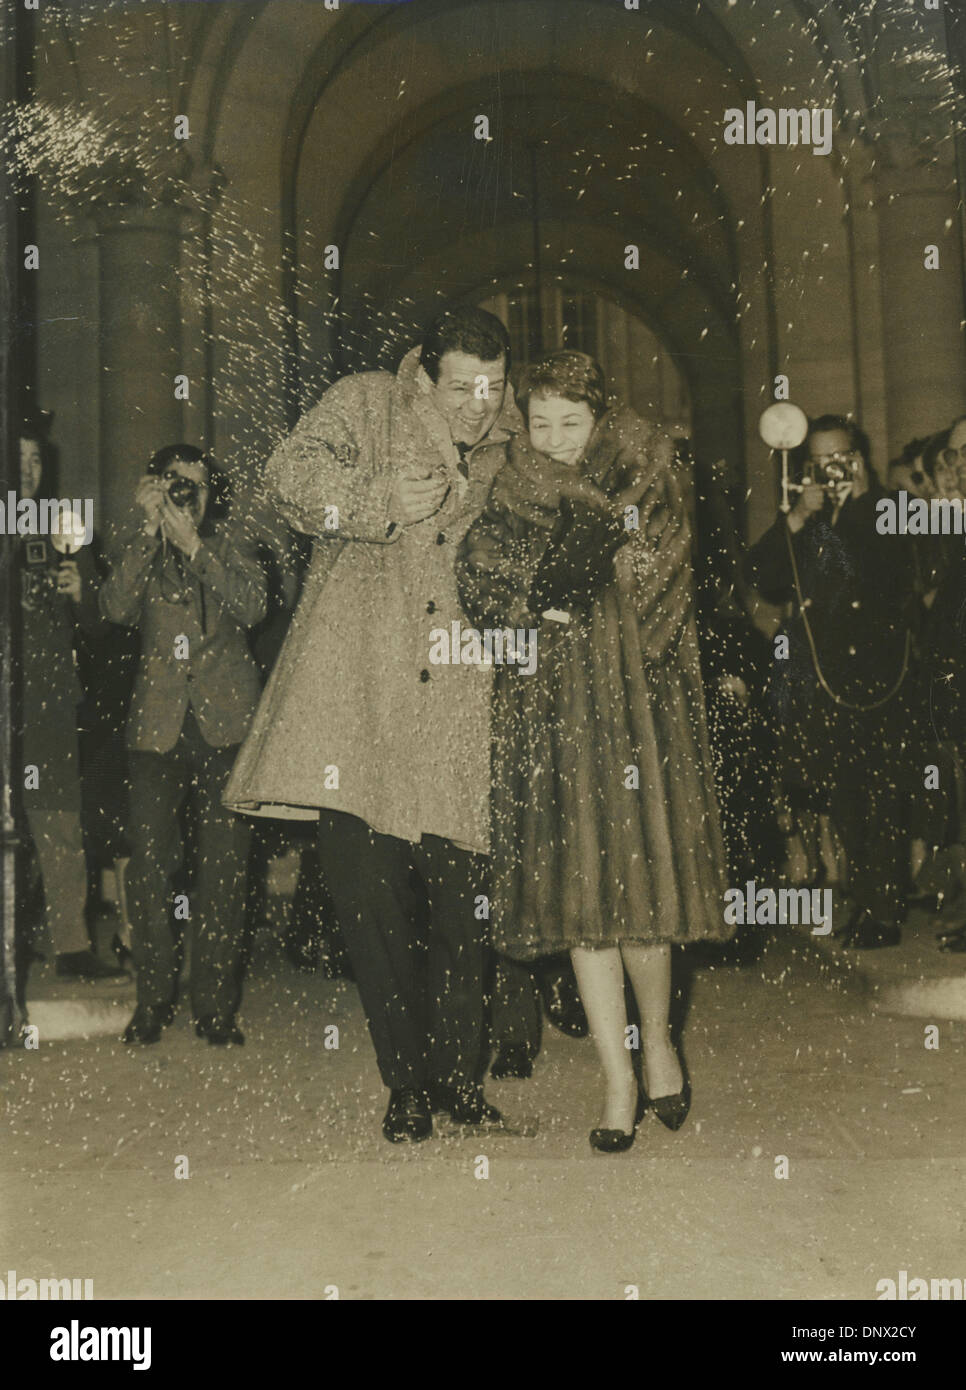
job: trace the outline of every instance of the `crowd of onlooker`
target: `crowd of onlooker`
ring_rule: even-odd
[[[882,501],[904,489],[911,498],[966,498],[966,416],[934,435],[912,441],[888,465],[886,487],[875,474],[866,435],[852,419],[827,414],[810,421],[807,439],[792,459],[794,503],[746,550],[719,524],[702,578],[703,654],[709,714],[718,758],[719,792],[734,882],[780,874],[793,884],[837,887],[851,910],[838,916],[836,934],[847,947],[874,948],[897,944],[911,906],[948,907],[959,896],[966,727],[966,539],[953,523],[948,534],[891,533],[877,525]],[[938,935],[940,950],[966,950],[963,929],[947,922]],[[781,615],[772,636],[759,597]]]

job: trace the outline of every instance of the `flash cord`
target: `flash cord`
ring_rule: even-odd
[[[898,691],[904,682],[908,669],[911,644],[910,628],[906,625],[904,651],[901,671],[895,684],[883,697],[869,704],[860,704],[848,701],[833,690],[827,681],[822,670],[803,595],[791,534],[786,523],[785,534],[792,567],[794,586],[815,672],[821,687],[836,705],[858,712],[869,712],[886,704]]]
[[[207,635],[207,614],[205,594],[203,581],[195,580],[185,572],[181,549],[170,546],[162,528],[161,537],[161,548],[158,567],[158,580],[163,600],[170,603],[177,603],[187,607],[190,603],[189,589],[196,581],[199,587],[201,631],[203,635]],[[166,586],[165,573],[169,556],[173,558],[179,577],[179,591],[174,594],[165,591]]]

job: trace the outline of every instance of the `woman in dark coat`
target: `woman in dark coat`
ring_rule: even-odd
[[[686,1117],[690,1097],[669,1034],[671,943],[730,936],[723,919],[723,853],[708,745],[693,612],[689,534],[671,464],[670,440],[627,409],[606,409],[602,370],[583,353],[555,352],[529,374],[521,404],[528,417],[529,441],[516,437],[485,509],[463,542],[456,570],[465,614],[481,629],[527,629],[537,640],[538,660],[531,676],[512,664],[496,668],[493,695],[491,822],[493,883],[491,925],[496,949],[522,960],[569,948],[608,1085],[601,1126],[590,1134],[593,1146],[609,1152],[629,1147],[648,1097],[638,1095],[627,1031],[625,969],[640,1007],[646,1091],[663,1122],[676,1129]]]

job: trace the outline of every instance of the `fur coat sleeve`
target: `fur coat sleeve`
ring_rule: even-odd
[[[506,466],[495,480],[486,509],[465,537],[457,562],[457,580],[465,612],[477,626],[531,626],[539,617],[528,604],[534,580],[550,544],[557,546],[557,561],[572,556],[574,565],[586,565],[586,556],[579,545],[566,545],[566,529],[573,517],[589,510],[623,521],[627,538],[615,556],[610,582],[632,596],[640,623],[639,638],[646,660],[659,662],[675,647],[692,613],[691,538],[680,488],[673,474],[670,439],[628,411],[616,410],[604,417],[592,437],[580,475],[536,453],[525,439],[514,440]],[[579,589],[584,574],[573,574],[574,589]]]

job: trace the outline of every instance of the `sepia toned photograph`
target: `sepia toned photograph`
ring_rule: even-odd
[[[174,1375],[180,1336],[164,1305],[335,1302],[636,1302],[771,1305],[759,1363],[923,1364],[948,1322],[894,1304],[963,1301],[966,1096],[966,5],[943,0],[3,0],[0,576],[0,1300],[46,1305],[29,1341],[36,1364],[101,1362]]]

